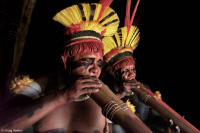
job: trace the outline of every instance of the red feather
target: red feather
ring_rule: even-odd
[[[106,8],[110,6],[110,4],[114,1],[112,0],[100,0],[99,4],[102,4],[102,7],[98,18],[97,21],[101,18]]]
[[[134,10],[132,14],[131,21],[130,18],[130,14],[131,0],[127,0],[126,10],[125,25],[126,27],[127,25],[127,35],[125,40],[125,44],[127,39],[127,38],[132,24],[137,10],[140,0],[137,0],[137,2],[135,6]]]
[[[126,11],[125,22],[124,23],[126,27],[127,25],[127,28],[130,22],[130,10],[131,4],[131,0],[127,0]]]
[[[137,2],[135,6],[134,11],[133,11],[130,23],[130,26],[129,24],[130,28],[132,24],[137,10],[140,0],[137,0]]]

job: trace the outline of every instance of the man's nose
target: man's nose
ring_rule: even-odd
[[[99,67],[95,64],[93,64],[90,69],[90,73],[92,73],[92,76],[98,76],[99,72]]]
[[[128,78],[130,80],[131,80],[135,79],[136,75],[136,73],[132,71],[129,71]]]

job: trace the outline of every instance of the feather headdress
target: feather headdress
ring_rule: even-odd
[[[114,10],[109,7],[113,0],[100,0],[100,2],[98,3],[81,3],[77,5],[73,5],[62,10],[56,14],[53,18],[56,21],[62,24],[66,27],[66,31],[65,33],[68,38],[68,39],[65,45],[65,50],[62,56],[63,64],[64,62],[64,66],[66,69],[66,60],[70,57],[77,55],[81,56],[85,54],[91,53],[92,50],[95,53],[101,53],[103,57],[103,50],[104,52],[102,41],[102,37],[105,36],[112,36],[117,31],[119,24],[119,20],[118,16]],[[72,48],[71,46],[73,46],[73,50]]]
[[[131,19],[130,18],[130,10],[131,0],[127,0],[126,13],[125,22],[125,26],[119,29],[113,36],[109,37],[104,37],[102,41],[104,46],[104,58],[107,63],[109,63],[108,62],[112,64],[113,63],[120,58],[126,56],[132,56],[134,50],[137,46],[139,42],[140,38],[140,34],[139,30],[136,26],[132,26],[132,25],[137,8],[140,0],[137,1],[134,11],[133,11]]]
[[[104,36],[110,36],[114,34],[117,31],[119,23],[119,19],[118,16],[114,10],[109,7],[110,3],[111,5],[112,0],[102,0],[98,3],[90,3],[92,4],[86,3],[81,3],[77,5],[73,5],[62,10],[56,14],[53,18],[56,21],[62,24],[66,27],[66,34],[70,36],[71,42],[82,39],[88,39],[88,38],[100,40],[101,42],[101,37]]]

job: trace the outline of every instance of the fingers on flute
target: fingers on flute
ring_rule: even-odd
[[[170,119],[169,122],[169,127],[174,131],[177,133],[180,133],[181,130],[180,130],[179,126],[176,125],[172,119]]]

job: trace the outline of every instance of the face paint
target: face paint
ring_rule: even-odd
[[[125,88],[123,83],[127,81],[129,81],[135,79],[136,73],[135,66],[133,65],[128,65],[122,68],[120,68],[116,70],[113,68],[111,68],[115,71],[113,71],[114,73],[114,77],[118,86],[120,86],[120,89],[122,89],[117,91],[120,91],[126,92],[126,95],[129,95],[129,93],[131,94],[130,90],[126,88]]]
[[[70,63],[71,65],[71,69],[73,77],[78,76],[91,76],[89,77],[93,76],[97,78],[98,78],[101,72],[101,68],[103,64],[103,59],[101,55],[101,54],[98,53],[92,54],[87,55],[79,56],[78,55],[74,57],[74,60]]]
[[[118,82],[124,82],[122,81],[133,80],[131,79],[136,77],[131,77],[130,79],[129,75],[132,73],[136,74],[134,73],[136,73],[136,69],[135,68],[132,68],[128,69],[119,69],[115,71],[114,70],[116,80],[118,80]]]
[[[72,64],[73,69],[75,69],[79,67],[83,66],[86,71],[88,67],[93,64],[95,59],[93,58],[81,58],[80,60],[73,62],[73,66]]]
[[[90,65],[94,64],[94,60],[96,59],[92,58],[81,58],[81,59],[75,62],[73,62],[73,67],[74,69],[82,66],[85,68],[86,71],[87,69]],[[101,69],[103,65],[103,60],[99,59],[97,62],[97,64]]]
[[[101,69],[103,67],[104,61],[101,59],[99,59],[97,64]]]
[[[123,82],[124,81],[132,80],[135,79],[136,74],[136,70],[134,66],[130,66],[130,67],[122,69],[121,70],[121,74]]]

